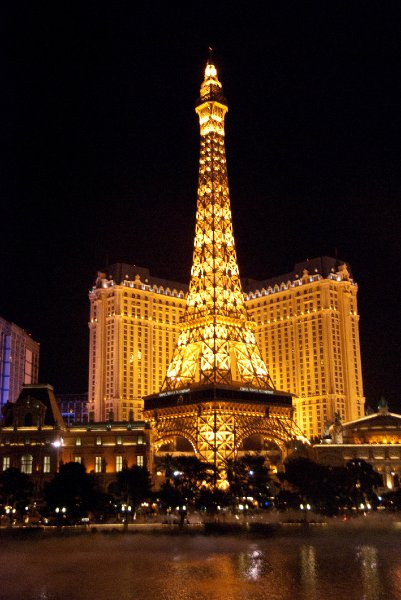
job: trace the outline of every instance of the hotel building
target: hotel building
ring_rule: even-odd
[[[364,404],[359,337],[359,317],[357,307],[357,285],[352,277],[349,265],[330,257],[320,257],[295,265],[293,272],[266,281],[242,280],[247,310],[250,318],[256,322],[255,336],[276,388],[294,393],[295,421],[307,437],[321,436],[337,412],[345,422],[364,415]],[[178,335],[178,324],[184,312],[187,285],[152,277],[147,269],[118,262],[99,274],[90,294],[90,333],[88,409],[90,421],[142,421],[143,397],[160,391],[174,350]]]
[[[334,419],[335,414],[339,413],[343,421],[350,421],[364,416],[364,403],[359,335],[359,316],[357,306],[357,295],[358,287],[352,277],[349,265],[330,257],[321,257],[296,264],[292,272],[273,279],[259,282],[248,280],[245,284],[247,308],[250,316],[257,323],[256,335],[261,352],[266,361],[271,376],[277,388],[292,392],[295,411],[294,419],[308,438],[323,435],[327,427]]]
[[[126,264],[119,263],[109,266],[105,273],[100,272],[90,295],[90,319],[88,407],[90,421],[142,421],[143,397],[160,390],[178,337],[178,323],[183,314],[187,289],[185,285],[152,277],[147,269]]]

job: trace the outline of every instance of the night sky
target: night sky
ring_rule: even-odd
[[[229,108],[226,123],[226,150],[237,254],[241,276],[263,279],[291,271],[295,262],[327,254],[347,261],[359,286],[358,298],[364,386],[368,404],[375,408],[383,395],[393,410],[401,411],[400,243],[401,153],[401,11],[400,2],[319,2],[240,3],[238,9],[219,3],[136,3],[104,2],[4,3],[1,9],[1,222],[0,253],[2,280],[0,315],[27,330],[41,345],[40,382],[54,385],[56,393],[87,391],[89,292],[99,269],[112,262],[127,262],[149,268],[153,275],[188,283],[192,256],[199,155],[199,124],[194,109],[210,45]]]

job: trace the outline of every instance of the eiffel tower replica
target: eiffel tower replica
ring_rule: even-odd
[[[197,457],[212,464],[220,482],[224,481],[227,461],[235,458],[243,440],[257,434],[278,445],[284,452],[288,442],[304,436],[293,420],[292,394],[276,391],[255,340],[255,323],[248,318],[240,278],[234,240],[226,161],[224,120],[228,109],[216,68],[210,56],[207,63],[196,109],[199,119],[201,136],[197,206],[192,269],[184,316],[182,320],[177,344],[160,393],[144,398],[144,417],[153,430],[153,452],[168,442],[173,443],[177,437],[183,437],[190,442]]]

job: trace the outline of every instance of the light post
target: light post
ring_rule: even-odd
[[[129,504],[122,504],[121,509],[121,510],[123,514],[124,530],[127,531],[128,529],[129,516],[130,516],[132,509],[131,505]]]
[[[56,473],[60,472],[59,471],[59,463],[60,447],[62,447],[63,443],[63,442],[62,438],[58,438],[52,442],[52,446],[56,449]]]
[[[14,523],[14,521],[16,513],[16,509],[13,507],[9,505],[8,504],[5,508],[6,515],[8,516],[9,520],[9,526],[12,526]]]
[[[307,523],[308,521],[308,511],[312,510],[311,509],[311,505],[308,503],[304,504],[300,504],[300,508],[302,512],[303,510],[304,516],[304,523]]]
[[[56,515],[58,524],[61,528],[63,521],[66,517],[67,508],[63,506],[64,507],[56,507],[55,510]]]

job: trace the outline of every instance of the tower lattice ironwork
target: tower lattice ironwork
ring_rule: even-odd
[[[182,388],[196,383],[203,384],[244,384],[259,388],[273,388],[267,368],[256,345],[254,331],[255,323],[248,319],[241,284],[234,240],[226,161],[224,119],[228,109],[215,66],[208,61],[196,111],[199,117],[201,140],[199,168],[199,178],[193,261],[185,314],[181,324],[177,347],[167,372],[164,388],[169,390]]]
[[[223,478],[227,460],[234,458],[238,447],[246,437],[257,433],[283,447],[287,441],[303,435],[292,420],[292,406],[291,395],[276,391],[255,340],[255,322],[248,320],[240,278],[234,240],[226,160],[224,120],[228,109],[215,66],[209,58],[206,66],[199,99],[195,110],[199,117],[201,138],[197,206],[192,269],[184,317],[181,323],[178,341],[161,392],[145,399],[145,418],[153,424],[155,448],[174,436],[182,436],[191,442],[195,451],[202,459],[214,464]]]

